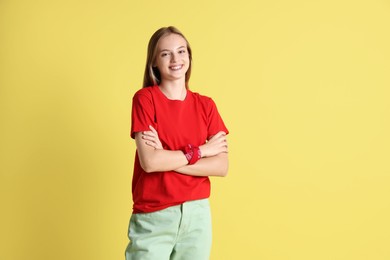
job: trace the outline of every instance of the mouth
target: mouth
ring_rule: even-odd
[[[179,65],[169,66],[169,68],[170,70],[177,71],[183,68],[184,65],[182,64],[183,65]]]

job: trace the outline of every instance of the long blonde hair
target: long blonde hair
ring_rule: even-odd
[[[156,57],[157,53],[157,46],[160,39],[165,36],[172,34],[177,34],[184,38],[187,44],[187,49],[189,56],[189,67],[186,73],[185,78],[185,86],[188,90],[188,84],[190,77],[191,73],[192,61],[192,51],[188,41],[185,37],[177,28],[173,26],[163,27],[156,31],[152,36],[149,41],[147,55],[146,65],[144,75],[143,87],[147,87],[161,84],[161,76],[158,68],[153,66],[155,62]]]

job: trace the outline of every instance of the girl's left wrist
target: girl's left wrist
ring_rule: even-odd
[[[189,165],[195,164],[198,160],[202,158],[202,152],[199,147],[188,144],[182,150],[187,160]]]

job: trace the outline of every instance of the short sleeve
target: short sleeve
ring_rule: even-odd
[[[216,134],[220,131],[224,131],[227,135],[229,132],[224,123],[220,115],[216,106],[215,102],[210,98],[208,103],[208,138]]]
[[[145,131],[149,130],[149,126],[151,125],[155,128],[155,111],[152,97],[147,95],[141,94],[136,93],[133,98],[132,108],[131,129],[131,138],[135,139],[135,133],[138,132]]]

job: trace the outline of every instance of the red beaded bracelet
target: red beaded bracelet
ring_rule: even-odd
[[[188,161],[188,164],[191,165],[196,163],[201,157],[201,152],[199,148],[199,147],[194,146],[190,144],[188,144],[188,145],[184,147],[183,152],[185,155]]]

